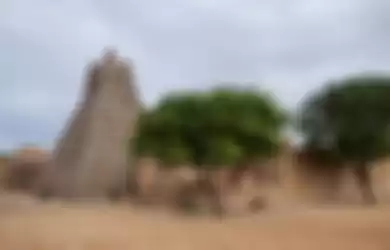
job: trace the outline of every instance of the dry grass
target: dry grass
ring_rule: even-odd
[[[261,249],[269,250],[278,249],[307,250],[317,249],[336,250],[386,250],[390,249],[390,209],[385,207],[372,209],[354,208],[345,208],[313,209],[306,211],[270,212],[254,217],[229,218],[223,221],[209,218],[183,217],[162,212],[142,210],[119,204],[114,206],[94,205],[73,205],[69,204],[65,207],[55,204],[38,205],[32,202],[16,203],[12,201],[15,206],[2,211],[0,215],[0,250],[81,250],[85,249],[92,250],[132,249],[139,250],[179,250],[194,249],[198,250]]]

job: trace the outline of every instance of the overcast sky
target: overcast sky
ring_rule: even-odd
[[[330,78],[362,71],[382,71],[390,68],[390,1],[382,0],[186,0],[0,0],[0,149],[4,150],[13,148],[25,143],[33,143],[43,147],[51,147],[78,98],[83,76],[83,69],[88,62],[100,55],[101,49],[107,45],[117,46],[123,55],[133,60],[143,101],[153,103],[163,93],[176,88],[189,89],[207,88],[218,82],[229,81],[256,84],[260,87],[272,90],[281,102],[293,110],[307,92],[319,87]]]

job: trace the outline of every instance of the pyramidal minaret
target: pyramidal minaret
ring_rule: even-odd
[[[82,99],[75,109],[74,112],[60,136],[53,153],[52,166],[50,177],[50,189],[54,196],[75,197],[104,197],[125,192],[126,187],[129,151],[129,140],[132,135],[138,114],[139,104],[138,94],[132,65],[118,54],[115,50],[107,49],[101,58],[91,64],[87,71]]]

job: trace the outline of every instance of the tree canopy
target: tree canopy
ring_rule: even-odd
[[[278,149],[282,128],[286,121],[286,115],[269,93],[249,89],[229,88],[218,88],[210,91],[200,92],[189,92],[173,93],[168,95],[160,101],[156,107],[143,112],[139,119],[137,135],[133,142],[138,155],[146,155],[158,158],[167,166],[174,166],[187,163],[203,168],[213,168],[223,166],[233,167],[244,161],[270,156]]]
[[[378,76],[356,76],[334,82],[318,92],[314,94],[304,103],[301,115],[301,128],[305,137],[306,147],[320,151],[327,151],[333,156],[341,160],[356,161],[362,160],[369,161],[385,155],[390,152],[390,103],[389,99],[390,93],[390,78]]]
[[[380,76],[361,75],[347,78],[329,84],[325,88],[310,96],[304,104],[301,115],[301,128],[305,138],[305,146],[306,150],[311,151],[315,156],[319,156],[321,161],[328,160],[332,160],[340,163],[333,166],[353,166],[356,177],[362,189],[363,198],[370,203],[376,202],[372,188],[368,168],[371,162],[390,153],[390,77]]]

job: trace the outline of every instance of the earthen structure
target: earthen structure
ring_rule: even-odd
[[[139,104],[133,69],[125,59],[118,56],[114,50],[106,50],[102,58],[92,63],[87,72],[84,94],[74,113],[62,134],[53,152],[52,167],[48,180],[51,191],[54,195],[69,197],[98,197],[117,196],[125,192],[127,179],[129,156],[130,149],[129,144],[137,117]]]

